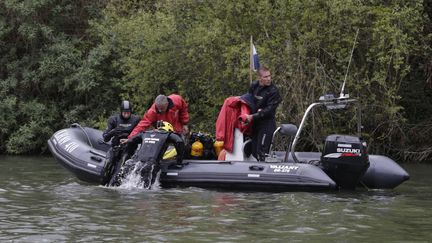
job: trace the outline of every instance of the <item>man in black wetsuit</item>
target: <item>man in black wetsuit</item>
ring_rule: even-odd
[[[109,118],[107,123],[107,127],[103,134],[103,140],[107,142],[111,141],[112,148],[107,152],[107,165],[105,168],[106,170],[104,179],[101,184],[104,184],[109,180],[111,176],[114,172],[117,167],[121,157],[123,151],[120,145],[120,139],[128,136],[129,134],[139,122],[140,118],[137,116],[132,114],[132,106],[130,102],[126,100],[121,102],[120,109],[120,114],[113,115]]]
[[[141,173],[142,178],[144,181],[144,187],[150,188],[156,179],[156,175],[160,169],[160,165],[159,163],[162,159],[165,152],[170,144],[173,144],[177,153],[176,158],[177,166],[181,168],[185,147],[182,136],[174,132],[174,128],[170,123],[163,121],[158,121],[155,130],[141,132],[138,134],[128,139],[122,139],[121,143],[127,143],[128,148],[135,148],[138,144],[142,144],[139,150],[135,152],[131,159],[127,161],[123,167],[121,172],[115,180],[118,180],[112,185],[120,185],[122,178],[124,178],[137,166],[141,166],[138,171]]]
[[[270,70],[262,66],[258,71],[258,80],[252,83],[248,91],[254,98],[255,106],[250,115],[247,115],[248,122],[253,121],[252,136],[252,153],[257,160],[261,161],[265,161],[265,155],[268,154],[272,140],[273,134],[276,128],[275,116],[277,107],[281,103],[282,99],[276,86],[272,83]]]
[[[120,141],[119,140],[123,137],[119,135],[126,134],[126,138],[134,128],[138,124],[141,119],[137,116],[132,114],[132,106],[130,102],[126,100],[121,102],[120,109],[120,114],[113,115],[109,118],[107,123],[107,127],[103,134],[103,138],[106,143],[112,139],[113,146],[119,145]]]

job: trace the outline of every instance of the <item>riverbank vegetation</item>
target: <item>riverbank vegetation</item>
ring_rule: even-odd
[[[327,91],[338,94],[343,83],[357,30],[359,31],[347,77],[346,91],[352,96],[360,99],[363,111],[363,135],[369,144],[371,153],[381,153],[411,161],[432,160],[432,51],[432,4],[422,0],[373,1],[341,0],[268,0],[210,1],[188,0],[166,1],[148,0],[144,1],[124,0],[73,1],[39,0],[27,1],[3,0],[0,6],[0,153],[19,154],[46,153],[46,142],[53,132],[75,122],[104,130],[107,117],[117,111],[121,99],[129,99],[135,106],[135,113],[142,116],[157,94],[177,92],[187,100],[190,106],[192,130],[214,134],[214,124],[223,101],[226,97],[245,93],[249,83],[249,40],[252,35],[262,63],[272,68],[274,83],[279,87],[283,97],[277,116],[278,123],[299,123],[306,107]],[[303,146],[319,149],[323,136],[340,129],[346,124],[337,121],[340,114],[331,114],[330,118],[317,113],[311,122]],[[345,115],[349,122],[353,116]]]

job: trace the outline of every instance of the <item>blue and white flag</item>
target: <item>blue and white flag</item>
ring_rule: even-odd
[[[250,56],[251,62],[251,70],[255,72],[260,68],[259,58],[255,47],[253,43],[251,41],[251,58]]]

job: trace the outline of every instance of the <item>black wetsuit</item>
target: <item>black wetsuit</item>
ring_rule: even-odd
[[[102,184],[105,184],[116,170],[119,169],[118,163],[121,157],[123,151],[120,146],[120,138],[126,138],[129,134],[139,122],[140,118],[136,115],[132,115],[127,119],[124,118],[119,114],[109,117],[107,124],[107,128],[102,135],[105,142],[107,142],[112,139],[111,143],[112,147],[107,151],[107,162],[105,168],[106,172]]]
[[[255,109],[251,111],[253,118],[252,143],[252,153],[257,160],[262,161],[265,159],[265,155],[269,152],[273,134],[276,128],[275,116],[277,107],[281,103],[282,99],[276,86],[272,84],[269,86],[260,86],[258,81],[254,81],[251,85],[248,92],[253,95],[255,103]]]
[[[165,152],[170,144],[173,144],[177,152],[176,159],[177,165],[182,165],[183,158],[185,147],[184,142],[180,135],[176,133],[157,130],[149,131],[142,132],[129,139],[128,144],[128,150],[134,150],[139,143],[141,146],[135,153],[130,160],[127,161],[123,167],[119,175],[114,178],[113,185],[120,185],[122,179],[126,177],[132,170],[136,166],[141,166],[139,172],[143,180],[145,188],[149,188],[155,182],[156,175],[160,169],[160,162],[162,159]]]
[[[178,164],[182,164],[183,157],[185,148],[184,142],[180,135],[176,133],[156,130],[151,131],[147,131],[140,133],[129,139],[128,143],[133,144],[141,144],[140,148],[134,155],[133,159],[139,161],[146,163],[147,162],[159,162],[162,158],[169,144],[173,144],[176,149],[177,153],[176,159]]]
[[[112,116],[108,119],[107,126],[107,127],[103,134],[103,138],[105,142],[106,142],[110,141],[112,137],[113,138],[112,143],[113,147],[119,145],[119,141],[120,137],[124,136],[124,134],[129,135],[129,134],[139,122],[140,118],[139,117],[135,115],[131,115],[128,119],[125,119],[119,114]]]

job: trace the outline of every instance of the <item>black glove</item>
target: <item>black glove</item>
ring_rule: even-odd
[[[114,130],[112,130],[107,133],[103,135],[103,140],[105,143],[109,142],[113,135],[112,136],[112,131]]]

